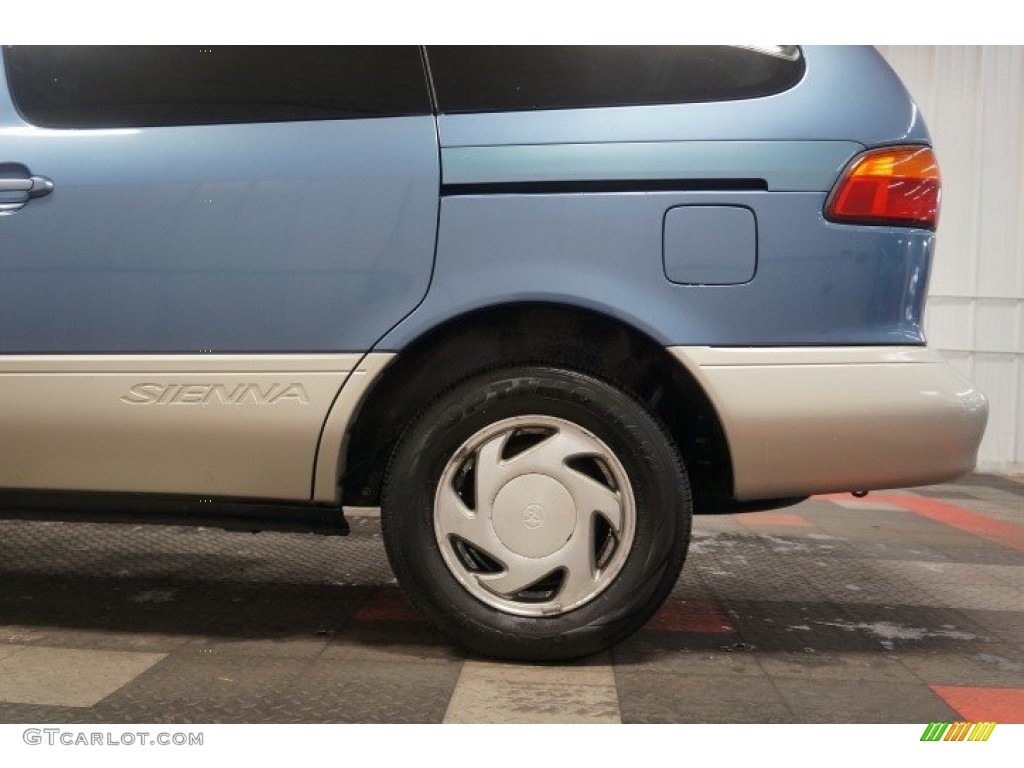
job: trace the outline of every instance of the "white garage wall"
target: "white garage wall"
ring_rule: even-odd
[[[968,377],[990,398],[990,420],[979,458],[979,470],[1024,473],[1024,179],[1024,46],[879,46],[880,51],[902,78],[922,111],[933,138],[942,173],[942,207],[925,324],[929,342]]]

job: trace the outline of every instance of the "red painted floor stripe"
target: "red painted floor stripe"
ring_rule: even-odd
[[[384,587],[377,590],[372,594],[355,615],[355,621],[424,621],[423,617],[414,609],[400,589]]]
[[[700,600],[669,598],[645,626],[646,630],[700,633],[735,633],[736,629],[719,604],[713,600]]]
[[[996,688],[949,686],[930,686],[931,690],[939,696],[953,709],[966,719],[973,722],[992,721],[1001,724],[1009,723],[1024,724],[1024,688]]]
[[[799,515],[790,513],[766,512],[759,512],[755,513],[746,513],[740,514],[736,517],[742,524],[750,526],[781,526],[804,527],[811,527],[811,524],[804,518]]]
[[[864,499],[865,503],[877,502],[895,505],[931,520],[939,522],[1020,552],[1024,552],[1024,527],[994,519],[945,502],[925,497],[906,495],[872,494]],[[812,497],[823,500],[857,500],[846,494],[830,494]]]

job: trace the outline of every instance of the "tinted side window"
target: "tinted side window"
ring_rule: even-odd
[[[430,105],[420,52],[416,46],[323,46],[233,46],[206,48],[187,46],[11,46],[4,49],[8,80],[15,103],[26,120],[39,126],[63,128],[128,127],[334,119],[430,113]]]
[[[734,46],[477,46],[469,47],[428,47],[428,54],[440,111],[447,113],[643,105],[730,100],[756,97],[782,92],[796,84],[804,73],[804,62],[795,46],[779,46],[774,53]]]

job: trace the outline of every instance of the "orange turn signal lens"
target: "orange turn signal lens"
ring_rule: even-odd
[[[938,218],[941,184],[938,164],[932,149],[920,146],[908,146],[868,151],[854,160],[843,173],[826,202],[825,213],[829,220],[846,223],[903,225],[934,229]]]

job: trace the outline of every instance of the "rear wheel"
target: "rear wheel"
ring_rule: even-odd
[[[389,558],[401,583],[417,607],[449,634],[481,654],[514,659],[566,659],[600,651],[636,630],[656,610],[676,580],[685,557],[692,511],[687,479],[674,444],[650,414],[628,394],[587,375],[551,367],[527,367],[480,374],[445,393],[411,424],[394,452],[386,475],[382,508],[383,531]]]

